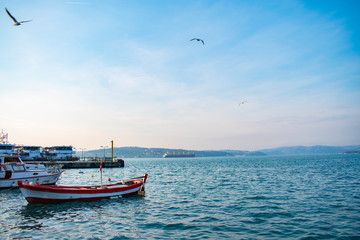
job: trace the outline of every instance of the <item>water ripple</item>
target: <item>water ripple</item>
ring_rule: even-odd
[[[353,155],[336,155],[330,156],[260,157],[204,158],[182,159],[126,159],[126,167],[117,169],[105,169],[104,179],[110,178],[115,181],[130,177],[141,175],[146,171],[149,175],[145,197],[70,203],[54,205],[28,205],[18,189],[0,190],[0,215],[0,239],[179,239],[356,239],[360,239],[360,157]],[[79,185],[99,183],[99,172],[95,169],[85,169],[83,174],[78,174],[78,170],[68,170],[61,178],[58,184],[71,185],[75,183]]]

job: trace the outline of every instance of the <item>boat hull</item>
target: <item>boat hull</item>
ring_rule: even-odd
[[[18,185],[22,193],[28,202],[32,204],[43,204],[56,203],[78,201],[94,201],[102,199],[106,199],[128,197],[139,194],[139,193],[144,191],[147,174],[143,179],[138,180],[134,180],[124,183],[120,183],[101,186],[48,186],[27,184],[19,181]]]

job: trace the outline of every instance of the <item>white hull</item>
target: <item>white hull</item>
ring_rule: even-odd
[[[38,176],[28,177],[22,176],[24,177],[18,176],[20,177],[15,177],[8,179],[0,179],[0,188],[11,188],[18,187],[17,181],[21,181],[25,183],[36,183],[36,182],[42,185],[48,185],[55,184],[58,180],[60,177],[62,172],[59,172],[55,173],[50,173],[47,175]]]

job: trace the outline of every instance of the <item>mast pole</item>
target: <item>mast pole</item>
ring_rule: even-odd
[[[111,161],[114,162],[113,153],[113,140],[111,140]]]

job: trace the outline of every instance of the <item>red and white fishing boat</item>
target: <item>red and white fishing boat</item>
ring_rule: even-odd
[[[52,203],[56,203],[74,201],[93,201],[101,199],[107,199],[116,198],[127,197],[135,195],[143,195],[145,192],[145,185],[147,177],[147,173],[144,176],[133,178],[127,181],[124,181],[113,184],[108,185],[90,186],[49,186],[34,184],[29,184],[18,181],[18,185],[22,193],[28,202],[32,204],[43,203],[41,204]]]

